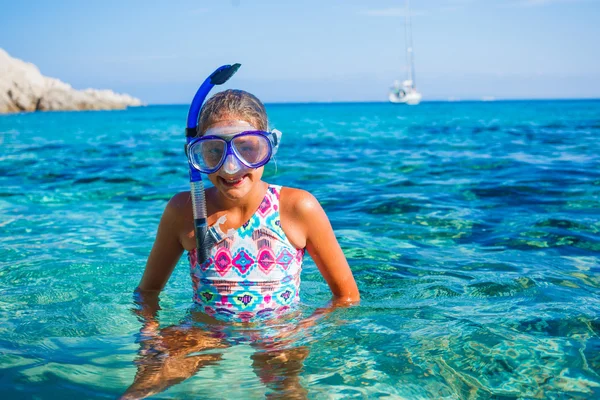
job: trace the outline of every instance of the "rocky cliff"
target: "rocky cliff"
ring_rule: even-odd
[[[7,52],[0,48],[0,113],[30,111],[57,110],[100,110],[121,109],[131,106],[138,106],[142,105],[141,101],[128,95],[115,93],[110,90],[98,90],[94,89],[78,90],[73,89],[70,85],[57,79],[43,76],[35,65],[11,57]]]

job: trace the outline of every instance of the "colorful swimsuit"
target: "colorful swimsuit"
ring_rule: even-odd
[[[287,310],[299,300],[300,273],[305,249],[297,249],[290,243],[281,227],[279,208],[280,186],[270,185],[258,209],[250,219],[236,231],[231,230],[227,236],[216,225],[209,228],[209,232],[215,239],[216,244],[212,247],[209,259],[199,266],[197,262],[197,255],[195,250],[188,253],[194,292],[194,301],[200,305],[207,314],[220,318],[248,321],[256,317],[277,315]]]

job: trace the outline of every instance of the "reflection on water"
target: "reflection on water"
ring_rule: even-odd
[[[140,296],[133,311],[140,317],[141,327],[138,340],[140,348],[135,363],[137,370],[136,376],[121,398],[126,399],[144,398],[163,391],[186,380],[195,375],[202,369],[217,366],[224,358],[224,353],[237,354],[241,347],[250,352],[251,367],[260,382],[244,381],[236,380],[237,367],[227,373],[223,378],[227,384],[236,386],[247,393],[265,391],[266,398],[299,399],[307,398],[308,392],[300,380],[300,374],[303,370],[304,362],[310,351],[307,345],[314,342],[311,332],[313,326],[320,324],[332,310],[322,308],[307,317],[303,317],[301,311],[297,311],[281,318],[253,323],[236,323],[220,321],[192,308],[185,319],[179,324],[161,328],[157,318],[157,301],[152,299],[154,310],[147,312],[147,302]]]
[[[314,193],[326,210],[357,279],[363,297],[360,306],[336,310],[316,319],[314,324],[298,324],[329,301],[329,291],[314,264],[307,258],[302,275],[303,311],[289,320],[265,326],[218,325],[198,318],[190,308],[192,295],[187,266],[182,260],[162,295],[156,324],[147,326],[131,313],[132,291],[139,281],[164,205],[173,193],[187,189],[186,165],[181,147],[185,107],[150,107],[118,112],[49,113],[1,116],[0,123],[0,395],[4,398],[117,398],[128,391],[156,391],[152,398],[251,398],[305,396],[312,398],[562,398],[591,399],[600,397],[600,157],[600,101],[564,102],[424,103],[414,109],[381,104],[268,105],[272,124],[285,133],[276,163],[267,167],[265,177],[271,183],[304,188]]]

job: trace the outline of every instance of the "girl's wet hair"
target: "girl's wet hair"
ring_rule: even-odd
[[[202,107],[198,123],[198,136],[201,136],[209,127],[217,122],[224,120],[236,119],[245,121],[249,123],[257,129],[265,131],[268,130],[268,121],[266,111],[262,102],[255,96],[242,90],[229,89],[218,93],[211,97]]]

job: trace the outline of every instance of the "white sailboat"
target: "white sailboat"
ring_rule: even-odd
[[[410,14],[410,4],[409,0],[406,0],[405,31],[405,37],[407,56],[407,69],[408,75],[407,79],[402,82],[396,80],[393,86],[390,90],[389,97],[389,102],[412,105],[416,105],[420,103],[422,96],[417,90],[415,81],[413,48],[412,37],[412,30]]]

